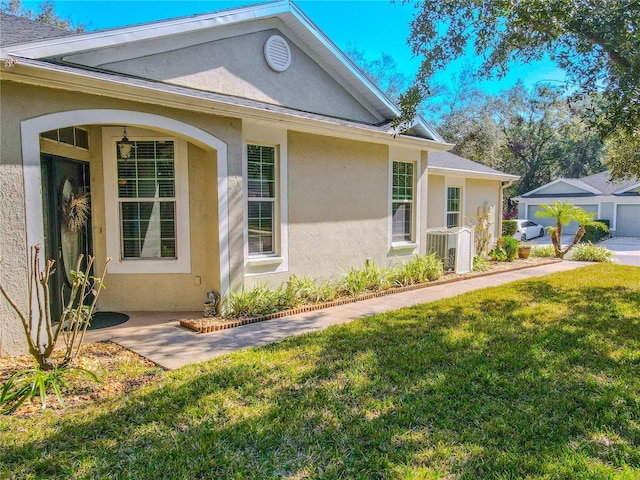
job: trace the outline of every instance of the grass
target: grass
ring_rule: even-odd
[[[639,479],[640,472],[640,268],[600,264],[574,271],[482,290],[444,301],[357,320],[349,324],[230,355],[168,373],[161,381],[116,397],[63,412],[51,410],[30,418],[0,417],[0,478],[295,478],[590,479]]]

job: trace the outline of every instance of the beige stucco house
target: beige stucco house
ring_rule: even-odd
[[[160,311],[199,310],[208,290],[224,293],[260,282],[279,283],[296,273],[318,278],[335,275],[370,258],[383,266],[425,251],[426,229],[463,224],[465,216],[490,203],[498,220],[503,184],[515,178],[454,156],[431,158],[452,147],[419,118],[404,135],[394,131],[390,123],[400,112],[292,2],[281,1],[244,8],[98,32],[75,34],[3,14],[1,39],[0,282],[26,309],[27,259],[29,245],[44,244],[46,256],[58,260],[52,290],[59,293],[79,252],[96,255],[98,272],[106,257],[112,257],[106,288],[97,307],[101,310]],[[21,326],[5,301],[0,298],[0,355],[23,350]],[[90,216],[73,229],[62,212],[70,198],[90,195]],[[60,299],[52,299],[52,309],[60,309]]]

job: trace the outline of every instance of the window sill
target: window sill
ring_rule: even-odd
[[[397,243],[392,243],[391,248],[392,251],[409,250],[413,250],[417,248],[418,244],[414,242],[395,242]]]
[[[281,264],[283,261],[283,257],[279,256],[264,256],[260,257],[249,257],[246,263],[248,267],[254,267],[272,265]]]

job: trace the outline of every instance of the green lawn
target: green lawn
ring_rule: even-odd
[[[158,382],[121,397],[65,412],[48,411],[32,418],[0,417],[0,478],[286,478],[494,478],[498,479],[533,478],[640,478],[640,268],[596,264],[579,270],[484,290],[445,301],[372,317],[263,348],[253,349],[171,372]]]

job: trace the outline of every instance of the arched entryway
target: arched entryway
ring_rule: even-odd
[[[100,109],[92,109],[54,113],[23,121],[21,125],[25,196],[27,245],[43,244],[45,231],[42,186],[42,168],[40,138],[41,133],[67,127],[81,125],[104,126],[103,131],[109,126],[125,126],[135,127],[182,139],[192,145],[206,151],[215,151],[215,157],[217,192],[217,205],[219,265],[219,281],[221,294],[227,293],[229,286],[228,208],[227,175],[227,145],[221,140],[199,128],[177,120],[157,115],[141,112],[122,110]]]

